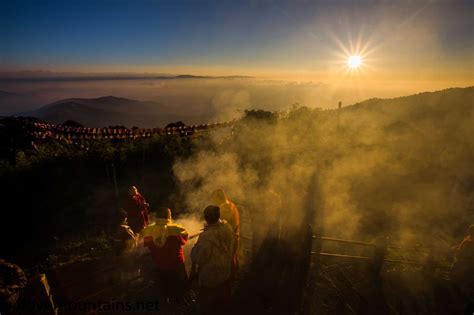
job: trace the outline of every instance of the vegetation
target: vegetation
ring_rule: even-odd
[[[282,243],[268,245],[268,252],[259,255],[261,265],[256,264],[251,283],[242,285],[256,296],[255,282],[266,283],[272,288],[270,301],[276,301],[291,293],[291,305],[281,306],[288,311],[298,305],[304,279],[305,228],[311,223],[315,233],[342,238],[351,238],[371,242],[380,237],[388,237],[390,243],[412,247],[416,245],[430,246],[435,255],[445,262],[452,255],[450,248],[461,240],[466,227],[474,221],[474,165],[473,88],[450,90],[391,100],[372,100],[336,111],[315,109],[297,106],[288,111],[275,113],[259,110],[250,110],[229,129],[222,129],[200,138],[157,136],[144,140],[108,140],[93,142],[86,148],[51,140],[31,147],[24,122],[15,126],[10,117],[3,121],[1,186],[3,205],[4,225],[19,226],[24,233],[15,233],[16,243],[10,242],[11,234],[2,228],[2,251],[16,261],[33,264],[49,256],[49,260],[59,264],[75,253],[81,260],[81,248],[98,248],[107,251],[104,239],[114,225],[120,197],[131,184],[137,185],[152,206],[169,206],[178,214],[203,207],[207,192],[221,187],[252,214],[252,223],[264,231],[276,227],[275,217],[280,216]],[[269,190],[281,196],[281,214],[274,212]],[[260,271],[268,267],[284,286],[279,287]],[[394,313],[407,306],[393,303]],[[408,278],[404,286],[411,287]],[[268,261],[276,262],[269,267]],[[428,278],[428,284],[435,280]]]
[[[87,148],[54,140],[49,140],[32,148],[27,140],[17,143],[15,160],[3,159],[1,173],[2,198],[4,202],[3,222],[20,226],[27,232],[17,236],[17,242],[11,243],[9,239],[10,231],[2,229],[2,251],[4,255],[15,255],[17,259],[33,263],[39,258],[49,254],[56,243],[77,240],[77,235],[89,234],[89,238],[109,230],[116,222],[115,216],[118,209],[119,198],[132,184],[137,185],[151,203],[169,205],[171,196],[176,189],[171,169],[174,159],[184,158],[192,153],[193,145],[190,139],[157,135],[149,139],[129,141],[95,141]],[[23,241],[31,245],[23,251],[16,246]],[[31,235],[36,235],[32,240]]]

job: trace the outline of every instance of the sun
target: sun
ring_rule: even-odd
[[[334,51],[334,59],[332,62],[335,66],[334,68],[340,75],[349,77],[354,79],[369,75],[370,72],[374,70],[374,57],[373,55],[377,49],[377,46],[373,47],[373,42],[369,39],[363,41],[361,33],[355,43],[350,37],[348,42],[344,44],[340,39],[335,36],[332,37],[339,49]]]
[[[360,55],[352,55],[348,57],[347,61],[347,65],[349,69],[355,69],[359,68],[362,64],[362,59]]]

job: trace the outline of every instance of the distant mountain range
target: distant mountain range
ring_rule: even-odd
[[[455,121],[454,116],[458,116],[461,120],[465,118],[463,115],[470,115],[474,107],[474,87],[468,87],[464,88],[451,88],[439,91],[431,92],[425,92],[413,95],[389,99],[370,99],[344,108],[348,114],[369,114],[381,121],[391,121],[395,119],[402,121],[407,121],[430,124],[435,124],[441,121]],[[352,115],[354,118],[358,115]]]
[[[249,79],[254,77],[248,76],[233,75],[225,76],[209,76],[185,74],[175,75],[168,74],[130,73],[96,73],[92,74],[86,73],[61,73],[42,71],[26,71],[24,72],[0,72],[0,82],[25,81],[84,81],[107,80],[141,80],[145,79],[160,80],[187,79]]]
[[[137,126],[142,127],[161,127],[176,121],[183,121],[187,123],[197,123],[206,122],[212,114],[192,114],[186,113],[186,109],[169,107],[157,102],[133,100],[111,96],[90,99],[82,98],[74,98],[61,100],[32,111],[20,113],[16,116],[35,117],[51,123],[60,124],[68,120],[72,120],[91,127],[101,127],[113,125],[123,125],[127,127]],[[469,115],[474,105],[474,87],[466,88],[453,88],[435,92],[427,92],[414,95],[390,99],[371,99],[352,105],[344,107],[341,112],[349,119],[362,123],[372,124],[376,122],[396,122],[391,128],[407,128],[406,122],[415,122],[420,125],[429,118],[430,122],[444,128],[455,127],[446,125],[446,121],[454,122],[453,115],[458,116]],[[414,128],[413,124],[409,128]]]
[[[399,97],[388,99],[373,98],[345,107],[346,110],[385,111],[395,114],[399,112],[403,112],[410,115],[419,108],[425,110],[429,109],[438,110],[446,110],[451,109],[454,105],[457,109],[460,107],[472,109],[474,106],[474,86],[461,88],[450,88],[433,92],[424,92],[412,95]],[[411,111],[407,111],[407,107],[411,108]]]
[[[72,120],[91,127],[100,127],[114,125],[123,125],[129,127],[135,126],[146,127],[152,127],[163,126],[171,122],[181,120],[189,120],[196,121],[197,117],[183,113],[177,113],[171,108],[156,102],[134,100],[110,96],[90,99],[82,98],[74,98],[61,100],[32,111],[20,113],[16,116],[35,117],[51,123],[60,124],[68,120]]]
[[[437,138],[440,145],[444,146],[448,143],[457,141],[472,147],[472,134],[474,123],[474,86],[465,88],[452,88],[434,92],[426,92],[408,96],[389,99],[370,99],[350,106],[344,107],[340,114],[340,122],[345,125],[356,126],[362,130],[366,130],[368,125],[374,134],[383,134],[386,139],[392,141],[417,137],[421,139],[428,139]],[[363,136],[371,137],[370,133]]]

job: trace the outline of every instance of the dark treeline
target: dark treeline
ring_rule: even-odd
[[[188,139],[178,137],[157,135],[150,139],[130,141],[96,141],[86,150],[78,146],[53,140],[38,146],[36,150],[17,150],[14,162],[3,160],[1,182],[2,200],[1,239],[2,256],[27,265],[37,262],[69,240],[109,231],[116,223],[116,216],[121,196],[126,193],[130,185],[137,185],[153,206],[163,205],[175,206],[172,196],[177,187],[171,170],[175,158],[191,155],[192,145]]]

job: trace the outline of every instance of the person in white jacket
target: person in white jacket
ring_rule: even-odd
[[[198,306],[200,314],[221,314],[224,310],[230,299],[230,281],[232,269],[232,261],[234,250],[234,235],[232,227],[224,220],[220,220],[220,210],[218,206],[208,206],[204,211],[204,216],[207,223],[197,242],[193,248],[191,253],[191,257],[193,265],[192,277],[197,278],[199,286]]]

